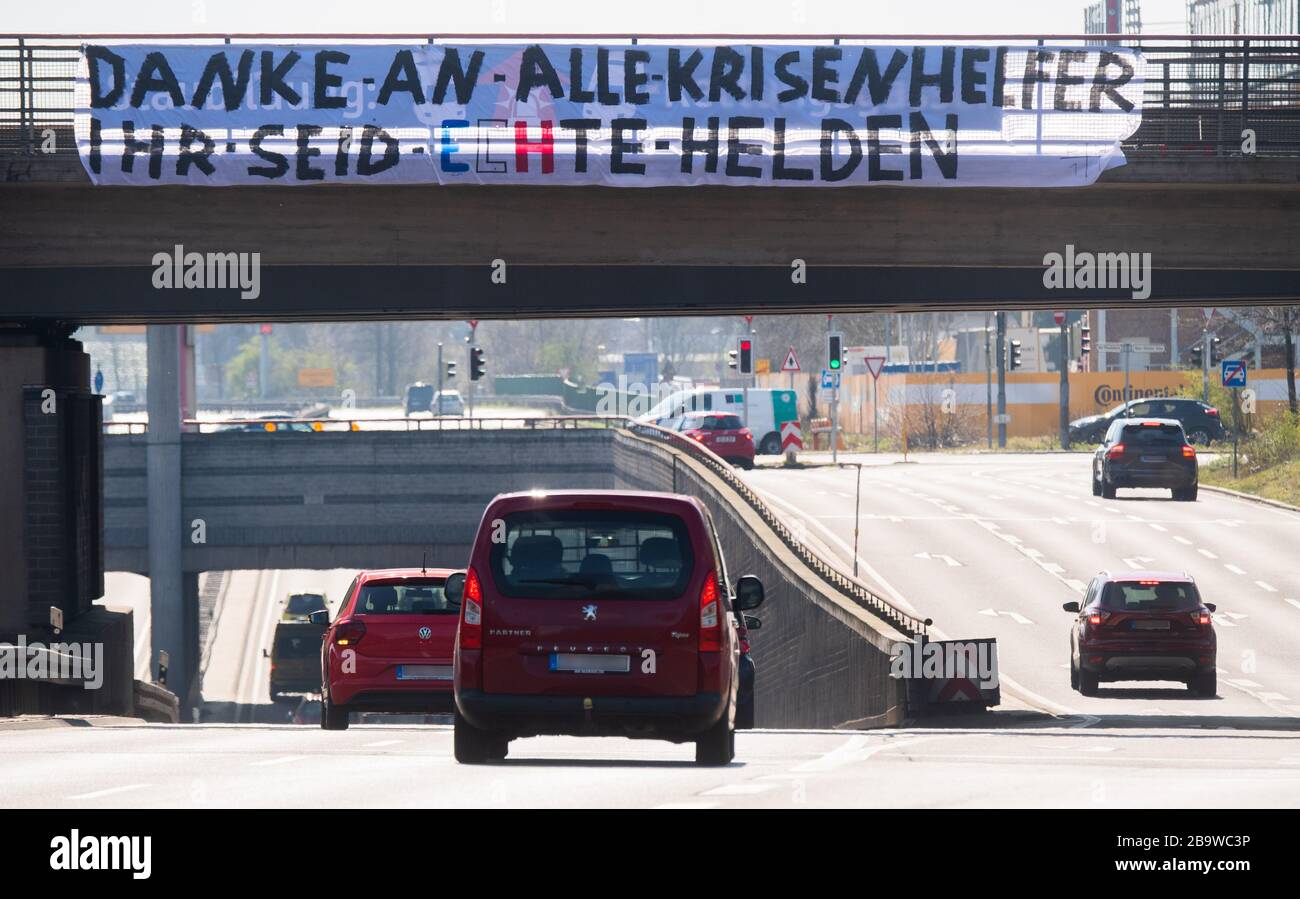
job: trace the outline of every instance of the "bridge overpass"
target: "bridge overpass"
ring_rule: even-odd
[[[879,311],[1123,305],[1221,305],[1294,299],[1300,292],[1300,115],[1295,43],[1275,38],[1206,43],[1199,38],[1142,37],[1146,64],[1142,126],[1123,145],[1129,164],[1105,171],[1091,187],[930,189],[905,186],[836,189],[699,187],[661,188],[458,186],[274,187],[249,189],[92,187],[78,159],[72,131],[73,39],[24,39],[18,100],[21,125],[0,135],[0,204],[23,213],[0,217],[0,295],[10,321],[71,323],[393,318]],[[183,301],[151,286],[154,254],[180,245],[190,252],[260,252],[262,293],[254,303],[224,289],[188,290]],[[1044,256],[1071,246],[1086,252],[1151,253],[1151,295],[1136,301],[1128,289],[1044,289]],[[806,265],[806,279],[791,278],[797,260]]]

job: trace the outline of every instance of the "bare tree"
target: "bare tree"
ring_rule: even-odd
[[[1300,306],[1295,305],[1249,307],[1239,310],[1239,314],[1257,327],[1263,335],[1282,338],[1285,351],[1285,361],[1289,411],[1294,414],[1300,411],[1297,400],[1296,375],[1296,335],[1300,330]]]

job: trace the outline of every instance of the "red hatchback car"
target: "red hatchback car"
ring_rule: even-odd
[[[736,613],[757,607],[763,600],[763,585],[752,575],[735,580],[735,595],[708,510],[694,497],[661,493],[616,491],[510,493],[496,497],[485,510],[466,575],[455,657],[455,758],[466,764],[503,759],[513,738],[538,735],[615,735],[695,743],[697,764],[725,764],[732,761],[741,654]]]
[[[755,449],[752,432],[744,425],[738,415],[722,413],[696,414],[685,415],[677,428],[681,433],[696,440],[730,464],[739,465],[746,470],[754,468]]]
[[[1082,602],[1065,602],[1062,609],[1077,615],[1071,634],[1071,685],[1085,696],[1095,695],[1099,682],[1143,680],[1182,681],[1199,696],[1212,697],[1217,693],[1217,642],[1212,617],[1216,605],[1203,602],[1192,578],[1188,574],[1157,571],[1135,571],[1116,576],[1104,571],[1093,579]]]
[[[328,624],[321,649],[322,693],[321,727],[330,730],[347,729],[350,711],[434,714],[452,712],[452,659],[459,612],[455,587],[445,591],[449,577],[456,583],[460,576],[449,570],[410,568],[362,571],[349,588],[335,621],[329,624],[327,610],[311,614],[312,623]]]

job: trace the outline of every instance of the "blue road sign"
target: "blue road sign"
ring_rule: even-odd
[[[101,394],[103,389],[104,377],[102,370],[97,370],[94,376],[94,393]]]
[[[1223,360],[1221,364],[1222,386],[1232,388],[1238,388],[1247,386],[1247,368],[1245,360]]]
[[[821,373],[821,387],[824,389],[832,389],[838,387],[840,382],[840,372],[834,372],[828,369],[823,369]]]

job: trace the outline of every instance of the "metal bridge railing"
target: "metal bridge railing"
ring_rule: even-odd
[[[1123,146],[1130,159],[1174,157],[1300,157],[1300,35],[962,35],[585,35],[575,39],[612,42],[687,41],[840,43],[901,42],[956,44],[975,41],[1024,47],[1039,44],[1113,44],[1140,49],[1145,58],[1143,120],[1137,132]],[[418,40],[422,42],[556,40],[563,35],[258,35],[0,35],[0,154],[76,154],[74,127],[76,77],[80,43],[140,41],[220,44],[226,41],[315,43],[366,40]],[[1253,152],[1242,152],[1247,128],[1254,132]]]

